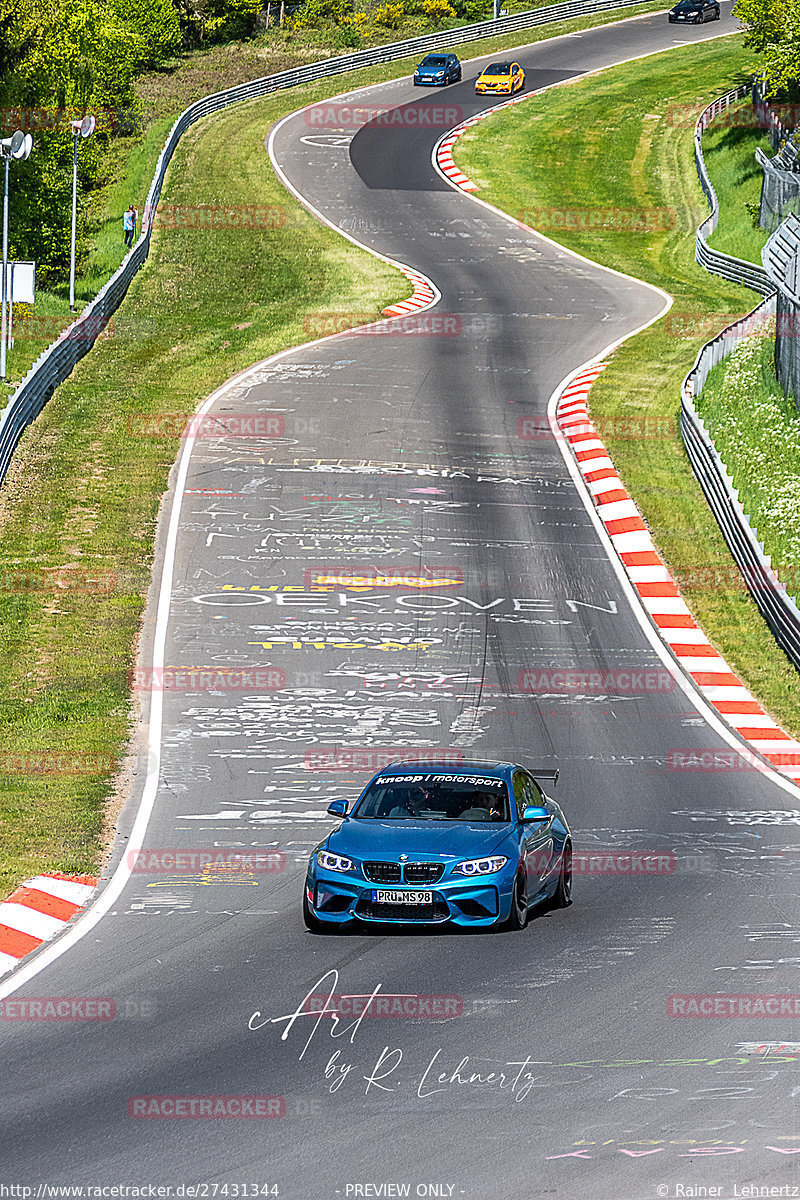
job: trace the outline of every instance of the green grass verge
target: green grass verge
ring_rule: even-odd
[[[775,374],[773,356],[773,335],[745,338],[731,357],[713,369],[695,403],[739,492],[740,499],[779,576],[793,596],[797,596],[800,579],[800,419],[793,399],[784,396]]]
[[[772,152],[770,140],[763,130],[752,123],[753,105],[748,100],[731,108],[706,130],[703,137],[703,152],[707,170],[718,197],[720,213],[718,226],[708,243],[721,252],[761,264],[761,251],[769,235],[754,223],[754,211],[757,217],[763,174],[755,159],[755,151],[758,147],[771,156]]]
[[[694,231],[707,209],[695,172],[692,141],[693,119],[711,99],[739,83],[745,59],[739,37],[688,48],[678,48],[550,91],[470,128],[456,145],[456,162],[480,187],[478,195],[516,217],[525,213],[543,232],[592,259],[665,288],[675,299],[671,313],[620,348],[591,391],[591,413],[606,428],[609,451],[698,621],[726,659],[774,716],[796,735],[800,734],[800,680],[742,587],[726,545],[690,468],[677,428],[680,384],[701,346],[721,324],[755,306],[756,295],[704,272],[694,261]],[[612,209],[651,213],[648,231],[636,233],[618,227],[619,219],[609,216],[607,228],[563,228],[566,196],[577,225]],[[649,430],[673,429],[668,436],[625,438],[618,433],[637,426],[646,417]],[[562,228],[555,227],[547,213],[557,213]]]

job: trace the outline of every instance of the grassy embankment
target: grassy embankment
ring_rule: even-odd
[[[755,306],[755,294],[706,273],[694,261],[694,233],[707,208],[695,174],[690,113],[698,113],[710,100],[739,83],[745,59],[738,36],[690,48],[679,48],[551,91],[478,124],[456,143],[456,161],[479,186],[478,196],[515,216],[524,211],[565,210],[565,196],[577,213],[651,212],[649,227],[636,234],[609,219],[609,228],[541,229],[551,237],[590,258],[660,286],[675,298],[672,312],[619,349],[591,392],[591,409],[621,475],[640,508],[687,601],[707,634],[766,707],[795,735],[800,734],[800,679],[778,647],[744,587],[688,462],[677,429],[680,384],[700,348],[716,329]],[[727,180],[741,179],[734,206],[758,199],[757,182],[747,170],[730,171]],[[642,438],[618,436],[644,418],[652,430],[672,423],[673,434]],[[742,257],[753,244],[725,246]]]
[[[761,264],[761,251],[769,235],[754,222],[754,209],[757,214],[761,188],[762,172],[755,159],[755,151],[758,147],[770,156],[773,152],[769,138],[764,131],[752,123],[753,107],[748,99],[725,112],[703,134],[703,152],[708,172],[718,197],[720,213],[718,225],[708,243],[718,251]]]

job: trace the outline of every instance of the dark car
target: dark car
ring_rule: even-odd
[[[709,20],[716,20],[720,18],[720,8],[716,0],[681,0],[670,10],[668,17],[669,23],[686,23],[699,24]]]
[[[462,66],[456,54],[428,54],[415,68],[413,79],[414,85],[431,86],[443,86],[453,82],[461,81],[462,75]]]
[[[542,789],[533,774],[517,764],[468,760],[460,763],[389,764],[373,778],[352,807],[343,799],[334,799],[327,811],[341,820],[312,853],[302,899],[305,925],[314,932],[341,930],[359,923],[410,924],[522,929],[537,904],[565,907],[571,903],[572,865],[571,833],[563,810]]]

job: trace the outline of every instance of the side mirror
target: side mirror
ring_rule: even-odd
[[[327,809],[328,815],[343,817],[347,814],[348,805],[348,801],[343,799],[336,799],[331,802]]]
[[[551,815],[546,807],[529,805],[524,808],[522,819],[524,823],[548,823],[551,819]]]

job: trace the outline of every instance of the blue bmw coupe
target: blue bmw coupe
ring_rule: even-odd
[[[335,800],[326,811],[344,820],[312,852],[304,889],[303,910],[306,926],[314,932],[332,931],[359,922],[426,925],[493,926],[515,930],[525,928],[531,908],[545,901],[562,908],[571,903],[572,867],[571,833],[561,807],[545,794],[531,773],[518,765],[500,762],[426,763],[393,763],[374,776],[350,810],[346,800]]]

